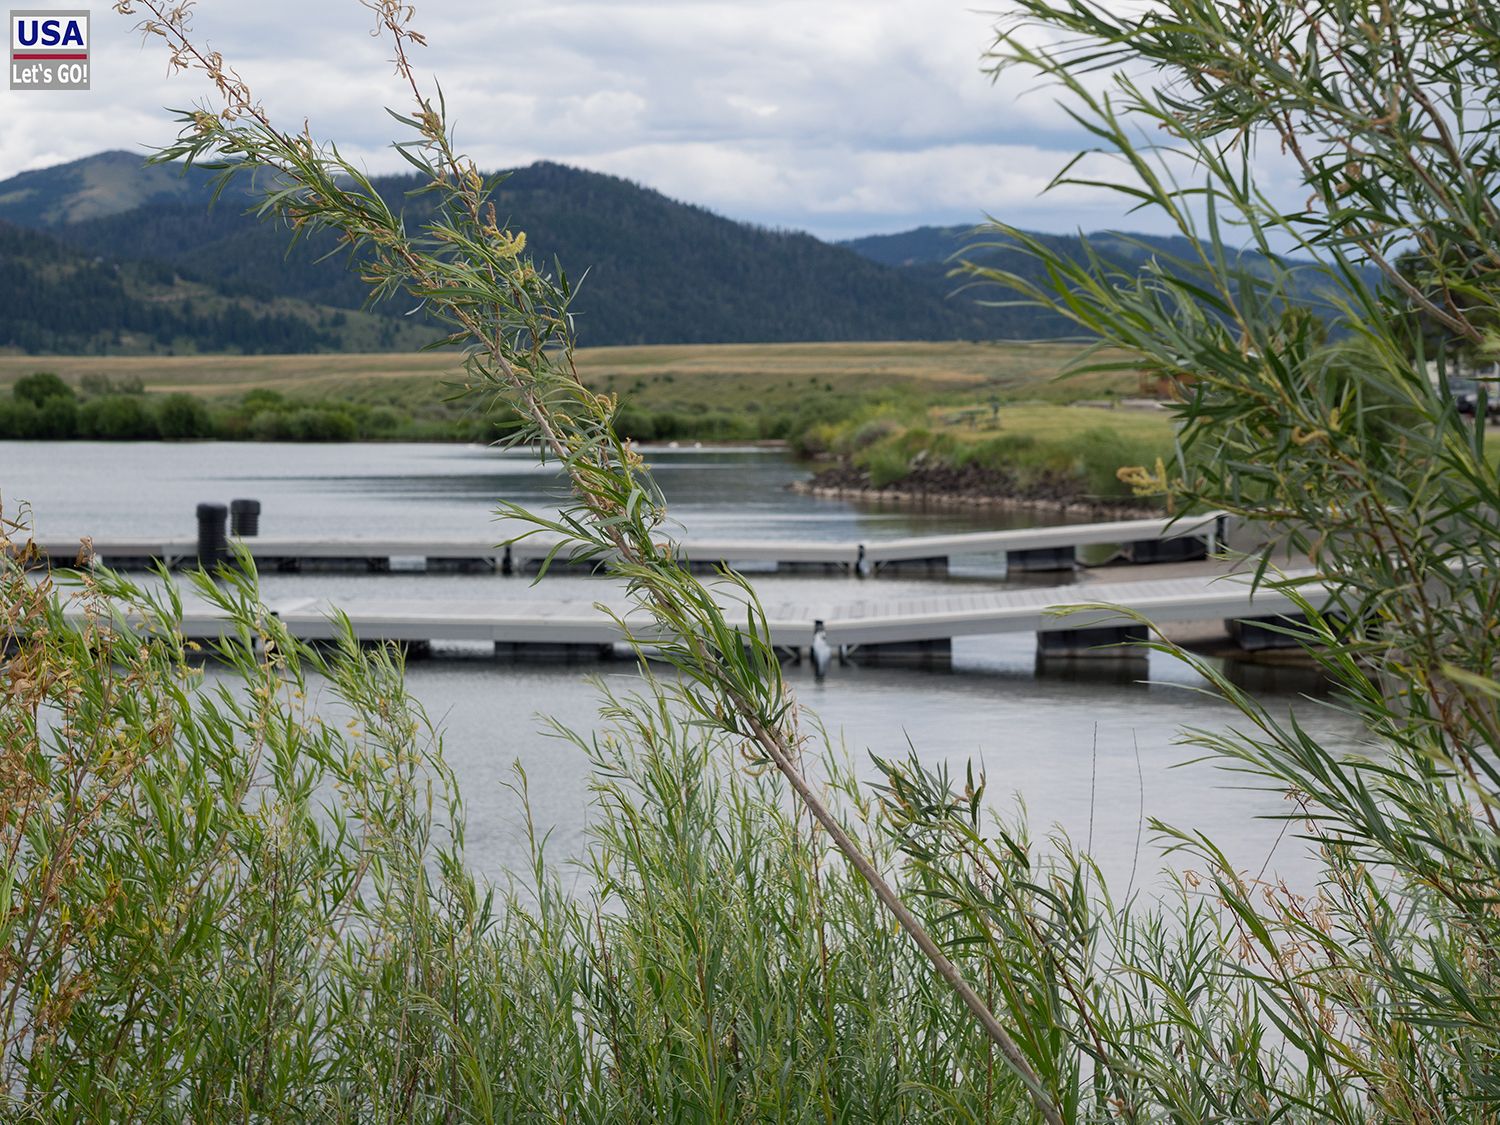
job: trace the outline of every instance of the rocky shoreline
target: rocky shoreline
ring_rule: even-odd
[[[1034,481],[1023,489],[1011,474],[974,466],[915,465],[904,477],[885,486],[875,487],[867,472],[844,462],[818,470],[811,479],[791,483],[790,490],[803,494],[837,499],[855,499],[906,506],[969,508],[1020,511],[1038,511],[1103,520],[1160,517],[1162,509],[1140,502],[1106,500],[1079,494],[1076,482],[1059,478]]]

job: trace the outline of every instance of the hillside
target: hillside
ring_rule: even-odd
[[[48,228],[184,199],[196,202],[205,197],[205,188],[210,174],[193,168],[185,176],[178,167],[144,165],[143,155],[120,151],[111,151],[52,167],[22,173],[0,184],[0,221],[36,228]]]
[[[256,353],[331,351],[373,346],[389,331],[387,322],[359,313],[282,299],[262,300],[228,294],[183,276],[162,262],[114,259],[85,254],[50,235],[0,223],[0,349],[31,353],[131,354],[194,351]],[[408,329],[400,334],[407,346],[416,346],[421,339]]]
[[[1016,298],[1012,291],[993,283],[966,284],[965,278],[950,276],[958,258],[1043,283],[1046,279],[1033,257],[1006,245],[1001,235],[971,226],[942,227],[927,226],[893,234],[868,236],[839,243],[869,260],[893,268],[929,291],[950,293],[957,302],[1002,302]],[[1124,273],[1137,273],[1157,257],[1171,262],[1179,275],[1192,275],[1182,264],[1196,261],[1195,247],[1187,238],[1102,231],[1083,236],[1042,234],[1036,236],[1053,250],[1073,260],[1085,260],[1086,248]],[[1062,338],[1077,332],[1066,320],[1032,308],[992,308],[983,309],[981,315],[995,338]],[[1330,318],[1334,315],[1322,297],[1324,273],[1311,263],[1287,262],[1296,268],[1292,283],[1299,300]],[[1238,260],[1249,276],[1266,277],[1270,264],[1265,256],[1251,251]],[[1375,271],[1369,271],[1365,281],[1373,286],[1380,283]]]
[[[512,214],[541,263],[561,262],[582,289],[574,310],[584,346],[913,340],[1040,340],[1076,337],[1076,329],[1062,318],[1031,308],[1008,306],[1010,291],[949,277],[952,255],[982,237],[968,227],[928,227],[830,245],[808,235],[739,223],[619,178],[543,162],[510,173],[495,197],[501,215]],[[245,196],[235,188],[211,208],[209,173],[144,166],[138,156],[114,151],[0,182],[0,219],[62,241],[73,249],[69,277],[88,280],[77,293],[36,264],[13,238],[0,253],[7,293],[23,286],[28,307],[47,305],[34,325],[13,308],[0,345],[31,351],[149,351],[212,348],[244,351],[409,350],[436,336],[436,329],[397,298],[363,313],[366,289],[344,255],[318,260],[333,244],[316,239],[288,250],[287,232],[244,214]],[[1186,255],[1186,240],[1102,234],[1089,239],[1127,272],[1139,270],[1156,254]],[[384,176],[373,183],[416,226],[427,214],[430,196],[406,197],[416,179]],[[1036,265],[1018,251],[992,247],[973,254],[978,261],[1028,276]],[[1046,239],[1071,256],[1083,253],[1075,236],[1047,235]],[[1316,277],[1302,284],[1305,300],[1316,300]],[[96,288],[113,284],[120,292],[107,300]],[[207,312],[227,322],[200,324]]]
[[[581,340],[588,345],[977,338],[988,334],[982,320],[900,272],[802,233],[774,231],[732,221],[621,179],[541,162],[513,173],[496,196],[498,209],[516,215],[540,261],[560,260],[575,278],[587,273],[578,307]],[[281,297],[346,309],[360,308],[366,291],[343,258],[315,261],[327,247],[315,241],[287,253],[287,233],[246,216],[233,198],[208,209],[208,188],[201,174],[180,181],[177,195],[150,195],[160,168],[124,193],[127,200],[151,196],[139,205],[102,214],[99,201],[66,194],[67,183],[99,181],[105,175],[85,161],[56,171],[55,202],[46,209],[20,187],[39,183],[37,172],[0,184],[0,218],[43,227],[83,252],[112,262],[153,261],[226,295],[266,300]],[[376,179],[379,191],[404,206],[409,223],[421,221],[427,198],[402,199],[416,181],[405,176]],[[406,313],[406,305],[394,301],[379,311],[389,319]],[[116,153],[94,158],[113,174],[121,163]]]

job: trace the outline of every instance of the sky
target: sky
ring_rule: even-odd
[[[990,14],[950,0],[417,0],[415,25],[429,40],[417,62],[442,82],[460,145],[488,170],[545,159],[622,176],[736,219],[840,238],[934,224],[976,224],[987,213],[1031,229],[1062,231],[1117,226],[1124,222],[1117,197],[1070,188],[1041,196],[1051,175],[1087,143],[1046,90],[1020,74],[995,82],[983,69],[1001,0],[990,0]],[[387,146],[395,126],[380,107],[406,108],[383,42],[370,37],[371,15],[355,0],[203,0],[195,12],[197,32],[232,63],[277,120],[295,127],[304,119],[375,173],[406,168]],[[209,92],[199,75],[168,76],[163,47],[132,32],[133,20],[98,2],[92,8],[92,90],[85,92],[0,91],[0,178],[114,148],[144,151],[176,134],[167,106],[187,106]]]

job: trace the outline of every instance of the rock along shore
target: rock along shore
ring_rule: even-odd
[[[1079,493],[1075,480],[1041,479],[1022,489],[1012,475],[974,466],[960,468],[938,465],[915,466],[904,477],[880,488],[874,485],[865,471],[843,462],[817,471],[811,479],[792,483],[788,488],[797,493],[830,498],[866,500],[894,505],[1046,512],[1097,519],[1149,518],[1162,515],[1162,510],[1147,503],[1094,497]]]

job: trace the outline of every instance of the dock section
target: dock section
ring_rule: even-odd
[[[679,555],[695,569],[708,570],[724,565],[792,571],[872,575],[917,569],[929,573],[945,573],[955,558],[979,555],[1004,555],[1010,572],[1072,570],[1080,547],[1116,545],[1125,560],[1140,563],[1177,562],[1206,558],[1217,552],[1221,541],[1220,513],[1189,517],[1116,521],[1014,530],[859,541],[781,540],[727,540],[689,536],[678,542]],[[327,571],[388,572],[397,569],[535,574],[550,557],[554,567],[569,568],[568,551],[557,552],[557,539],[536,535],[495,544],[435,538],[293,539],[246,537],[231,540],[249,551],[258,568],[268,572]],[[140,538],[113,540],[91,540],[92,558],[116,570],[141,569],[155,564],[180,569],[196,565],[200,555],[199,541],[189,538]],[[81,554],[79,540],[38,542],[39,551],[58,566],[73,566]]]
[[[1254,589],[1248,575],[1230,574],[941,595],[915,598],[817,602],[767,602],[764,607],[772,644],[789,658],[800,658],[816,647],[845,659],[928,663],[950,652],[956,638],[1013,633],[1035,633],[1040,657],[1118,656],[1147,639],[1147,628],[1128,615],[1138,614],[1157,624],[1213,619],[1273,623],[1295,617],[1299,608],[1284,594],[1268,588]],[[614,592],[604,600],[507,597],[481,600],[359,598],[339,603],[362,643],[396,642],[418,653],[445,643],[483,643],[502,655],[597,659],[612,654],[633,635],[647,647],[657,638],[649,619]],[[282,600],[269,606],[295,637],[312,642],[328,641],[337,634],[331,618],[335,605],[319,598]],[[223,634],[224,620],[201,604],[189,603],[182,628],[191,639],[208,642]],[[726,592],[724,606],[731,621],[743,618],[743,608]],[[1320,586],[1306,585],[1302,591],[1314,604],[1327,597]]]

